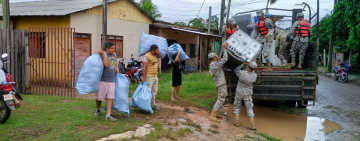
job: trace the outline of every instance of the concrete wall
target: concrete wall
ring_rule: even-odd
[[[140,40],[141,30],[148,34],[149,32],[149,24],[144,23],[127,21],[118,19],[108,18],[108,35],[123,36],[123,57],[126,58],[125,61],[126,63],[129,59],[131,54],[133,54],[134,58],[138,58],[138,48]],[[81,12],[79,13],[75,13],[70,16],[71,20],[71,27],[74,27],[76,32],[81,33],[88,33],[92,35],[91,40],[92,47],[91,48],[91,53],[93,54],[97,52],[97,51],[101,49],[101,45],[102,23],[102,17],[100,16],[92,15]]]

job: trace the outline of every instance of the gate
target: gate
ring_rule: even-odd
[[[74,88],[75,77],[75,72],[74,65],[75,67],[74,46],[74,36],[75,28],[29,28],[29,47],[30,81],[30,89],[32,94],[49,95],[61,96],[70,97],[74,97],[76,91]]]

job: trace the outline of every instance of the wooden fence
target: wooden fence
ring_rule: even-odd
[[[29,58],[28,54],[28,31],[24,31],[9,29],[7,38],[5,38],[5,29],[0,29],[0,54],[1,56],[4,52],[8,54],[7,61],[11,61],[9,62],[4,64],[4,66],[11,74],[13,79],[16,83],[17,88],[18,88],[21,93],[26,93],[27,86],[29,83],[29,69],[28,62]]]

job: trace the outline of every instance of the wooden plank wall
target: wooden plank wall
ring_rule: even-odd
[[[2,53],[7,53],[9,57],[5,58],[10,62],[4,64],[5,69],[11,73],[13,81],[17,82],[16,83],[16,86],[19,90],[22,93],[26,93],[26,89],[28,80],[29,80],[28,71],[26,71],[27,66],[28,54],[28,36],[27,38],[28,31],[22,30],[17,30],[9,29],[8,32],[8,37],[6,41],[5,40],[5,29],[0,29],[0,55],[4,54]]]

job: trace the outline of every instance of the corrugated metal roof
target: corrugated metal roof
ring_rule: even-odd
[[[218,37],[222,37],[219,35],[217,35],[205,33],[196,31],[189,30],[178,28],[172,27],[172,29],[180,31],[187,32],[200,35],[209,36]]]
[[[102,5],[102,0],[53,0],[51,1],[38,1],[26,2],[14,3],[10,3],[10,16],[61,16],[66,15],[80,11],[92,8],[97,6]],[[0,15],[2,15],[2,7],[1,5],[0,11]]]
[[[52,0],[50,1],[36,1],[26,2],[14,3],[10,3],[10,16],[62,16],[81,11],[93,8],[94,7],[99,6],[103,4],[103,0]],[[143,13],[153,21],[155,20],[145,11],[137,4],[132,0],[128,0]],[[0,16],[2,16],[2,6],[0,3]],[[108,0],[109,4],[111,2],[113,2],[118,0]]]

